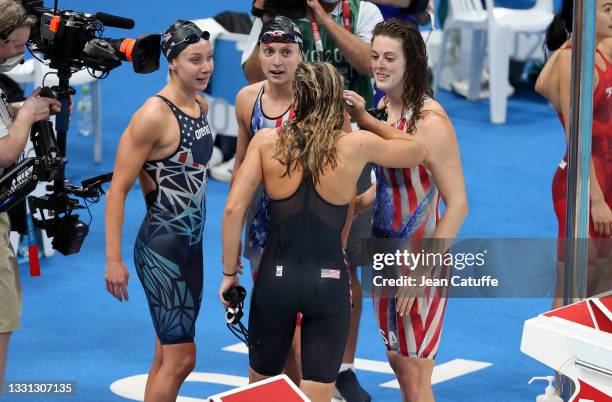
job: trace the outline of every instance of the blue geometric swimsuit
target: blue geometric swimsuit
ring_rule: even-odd
[[[176,151],[168,157],[160,160],[144,162],[143,169],[156,184],[156,189],[146,195],[147,212],[138,234],[134,248],[134,260],[138,276],[144,288],[157,336],[162,344],[172,344],[193,342],[195,331],[195,322],[200,308],[203,284],[203,265],[202,234],[206,216],[205,199],[208,163],[212,154],[213,140],[204,110],[200,105],[200,117],[193,118],[185,114],[166,98],[158,95],[170,108],[178,121],[180,130],[180,142]]]

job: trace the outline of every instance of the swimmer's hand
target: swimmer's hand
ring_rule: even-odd
[[[416,267],[398,267],[401,275],[410,278],[409,284],[399,287],[396,294],[396,311],[399,316],[409,316],[414,305],[419,313],[423,306],[427,296],[426,291],[426,286],[423,286],[422,282],[424,277],[429,277],[432,267],[420,264]]]
[[[120,302],[129,300],[127,288],[129,276],[128,272],[123,261],[111,261],[107,260],[105,271],[106,290],[111,294]]]
[[[235,286],[241,285],[238,278],[238,274],[232,276],[228,276],[224,275],[224,277],[218,292],[219,298],[224,308],[229,308],[229,303],[224,299],[223,294],[225,293]]]
[[[408,316],[413,306],[416,302],[417,310],[420,311],[425,296],[424,292],[420,297],[416,297],[416,295],[419,291],[411,286],[402,287],[398,290],[396,304],[396,311],[399,316]]]
[[[359,95],[353,91],[345,90],[343,96],[344,101],[344,105],[343,105],[345,109],[355,121],[359,123],[361,118],[367,113],[365,108],[366,104],[364,98]]]
[[[591,202],[591,215],[594,226],[595,232],[601,234],[605,235],[608,237],[612,236],[612,212],[605,199],[602,198],[601,200]]]

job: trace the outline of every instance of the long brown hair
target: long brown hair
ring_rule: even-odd
[[[294,169],[300,167],[303,171],[303,178],[312,180],[317,183],[327,164],[333,169],[336,165],[336,144],[337,138],[341,131],[344,119],[343,108],[343,84],[341,75],[332,65],[324,62],[302,63],[298,67],[292,84],[295,102],[295,119],[285,123],[279,130],[279,136],[275,146],[273,157],[286,167],[286,171],[283,176],[289,176]]]
[[[404,55],[405,63],[404,78],[403,76],[404,86],[402,96],[403,110],[412,110],[411,116],[407,124],[407,132],[412,133],[416,130],[416,122],[425,116],[425,112],[422,110],[425,99],[432,96],[429,79],[428,66],[428,58],[425,44],[419,30],[413,26],[403,21],[394,18],[377,24],[373,31],[372,41],[378,36],[385,36],[400,40]]]

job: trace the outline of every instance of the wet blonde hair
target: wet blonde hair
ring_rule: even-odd
[[[294,169],[299,168],[303,169],[303,179],[310,179],[316,183],[328,164],[332,169],[337,165],[336,158],[336,144],[338,136],[342,131],[342,127],[344,120],[343,105],[343,83],[341,75],[331,64],[323,62],[303,63],[298,66],[292,83],[295,102],[295,118],[282,126],[279,130],[279,137],[275,145],[273,157],[281,162],[286,168],[285,176],[289,176]]]

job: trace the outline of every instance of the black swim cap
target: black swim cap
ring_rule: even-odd
[[[209,40],[210,35],[208,31],[203,31],[199,29],[195,23],[185,20],[178,20],[168,28],[162,35],[162,41],[161,48],[163,53],[167,59],[169,61],[179,55],[185,48],[191,44],[196,43],[201,39]]]
[[[303,47],[303,37],[299,28],[291,19],[283,16],[277,16],[273,19],[271,19],[264,23],[258,40],[259,43],[269,43],[273,42],[280,43],[295,43],[299,45],[301,50]]]

